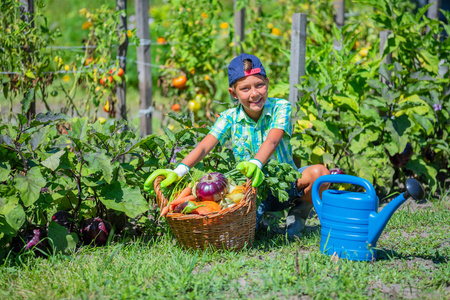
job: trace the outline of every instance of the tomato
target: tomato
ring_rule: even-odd
[[[107,101],[103,108],[103,109],[105,112],[109,112],[110,111],[109,102],[110,101]]]
[[[199,103],[204,104],[208,101],[207,100],[205,96],[201,94],[197,94],[195,98],[195,102],[196,100]]]
[[[56,96],[58,95],[58,92],[54,90],[54,91],[51,92],[51,96],[55,97]]]
[[[174,112],[176,112],[180,111],[180,107],[181,108],[179,104],[173,104],[171,108]]]
[[[161,45],[164,44],[168,43],[167,42],[167,40],[163,37],[158,37],[157,39],[157,43]]]
[[[196,112],[201,108],[200,103],[198,103],[198,102],[194,100],[190,100],[189,103],[189,109],[190,111],[195,113]]]
[[[113,83],[113,76],[109,76],[108,79],[110,82],[111,83]]]
[[[107,79],[105,78],[107,77],[104,77],[100,79],[100,83],[101,85],[105,85]]]
[[[183,75],[182,75],[178,77],[173,79],[173,86],[176,88],[181,89],[185,87],[187,80],[187,78]]]
[[[124,70],[121,68],[119,68],[117,74],[119,77],[122,77],[124,73]]]
[[[368,49],[366,48],[362,48],[359,52],[358,54],[362,57],[366,57],[368,54]]]
[[[107,123],[106,122],[106,118],[102,117],[99,117],[98,120],[100,123],[101,124]]]

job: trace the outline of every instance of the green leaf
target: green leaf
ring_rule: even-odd
[[[19,198],[15,195],[5,196],[2,195],[2,197],[0,197],[0,215],[8,215],[10,211],[11,211],[16,207],[19,202]]]
[[[379,70],[379,74],[387,80],[390,81],[391,79],[391,71],[390,71],[385,63],[382,63],[380,66]]]
[[[353,159],[352,159],[354,171],[356,175],[357,176],[365,179],[369,181],[369,182],[373,182],[373,169],[370,164],[367,157],[366,157],[362,155],[354,155]]]
[[[35,132],[31,135],[30,144],[32,151],[35,151],[42,142],[44,140],[46,140],[48,134],[49,128],[47,127],[45,127]]]
[[[8,223],[14,230],[18,231],[24,223],[25,221],[25,213],[22,207],[23,206],[18,205],[8,213],[5,217],[5,218]]]
[[[28,78],[35,79],[37,78],[35,76],[31,70],[28,70],[25,74]]]
[[[107,185],[102,188],[100,200],[107,208],[113,209],[117,211],[124,212],[128,217],[135,218],[138,214],[146,212],[148,210],[149,206],[138,187],[132,187],[127,184],[123,182],[114,182],[109,185]]]
[[[341,41],[342,40],[342,36],[341,32],[338,27],[337,27],[335,23],[333,23],[332,30],[334,36],[337,41]]]
[[[423,58],[424,62],[425,62],[424,67],[426,70],[435,74],[438,74],[439,72],[439,59],[437,55],[434,55],[432,54],[428,51],[424,49],[420,51],[419,55]]]
[[[0,234],[0,245],[1,245],[8,242],[13,236],[15,236],[17,231],[13,228],[10,225],[5,218],[5,217],[0,215],[0,233],[6,235],[6,239],[4,235],[3,238]]]
[[[175,144],[176,140],[174,133],[166,126],[162,126],[163,128],[163,130],[168,138],[173,144],[174,142]]]
[[[103,153],[91,153],[83,156],[86,161],[88,162],[90,169],[91,169],[97,172],[102,172],[104,178],[108,183],[111,182],[113,168],[111,164],[111,158],[110,158]]]
[[[289,90],[290,88],[289,83],[288,83],[281,82],[270,86],[272,87],[269,90],[269,97],[275,97],[279,98],[284,97],[289,94]]]
[[[421,19],[423,15],[427,12],[429,7],[433,5],[435,3],[431,3],[427,4],[418,10],[418,11],[415,16],[415,20],[417,23],[420,22]]]
[[[5,181],[7,181],[9,177],[11,170],[10,164],[8,162],[4,163],[0,163],[0,182]],[[1,136],[0,138],[1,140]]]
[[[53,243],[54,251],[55,255],[57,253],[71,254],[76,250],[76,246],[79,241],[78,236],[74,233],[69,233],[67,228],[64,227],[53,221],[49,223],[48,232],[48,237]]]
[[[72,124],[72,129],[73,130],[69,131],[69,135],[76,138],[81,141],[85,141],[87,140],[88,120],[87,118],[83,118],[79,119],[77,118]]]
[[[23,98],[21,102],[22,106],[22,112],[25,114],[29,110],[32,100],[33,102],[34,96],[34,89],[32,88],[27,92],[25,93],[25,97]]]
[[[383,52],[383,57],[390,53],[392,53],[396,51],[401,44],[406,42],[406,39],[400,36],[390,36],[387,41],[386,44],[386,46]]]
[[[438,172],[436,168],[431,164],[426,163],[424,159],[420,156],[413,156],[413,157],[408,163],[406,166],[407,169],[413,170],[416,174],[420,176],[421,175],[425,176],[428,180],[427,185],[431,188],[431,192],[434,193],[437,188],[437,182],[436,180]]]
[[[66,120],[69,118],[67,116],[61,113],[45,112],[47,113],[40,113],[36,115],[35,122],[37,123],[31,123],[36,125],[44,123],[56,121],[61,121]]]
[[[356,136],[350,143],[349,150],[353,153],[360,153],[364,151],[365,149],[369,144],[371,142],[378,140],[379,134],[379,132],[375,132],[369,129],[366,129]]]
[[[59,167],[60,163],[60,159],[63,154],[64,156],[65,150],[60,150],[43,161],[40,163],[44,166],[53,171],[54,171]]]
[[[15,187],[19,192],[20,197],[26,207],[28,207],[34,203],[39,197],[42,186],[43,188],[46,184],[46,181],[43,177],[38,167],[35,167],[28,170],[26,176],[19,174],[15,177]]]
[[[344,95],[333,95],[333,100],[338,106],[347,107],[354,111],[354,112],[359,113],[359,108],[358,103],[355,97]]]

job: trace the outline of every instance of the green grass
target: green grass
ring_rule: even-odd
[[[378,241],[378,260],[374,262],[359,262],[343,260],[333,261],[327,256],[320,253],[320,225],[317,217],[308,220],[304,238],[292,242],[286,241],[283,236],[272,233],[258,233],[253,246],[239,252],[199,251],[186,251],[181,249],[170,234],[155,238],[144,237],[134,242],[122,240],[107,247],[94,249],[84,248],[72,256],[54,256],[47,259],[20,257],[5,263],[0,268],[0,299],[7,299],[232,299],[296,299],[306,296],[317,299],[382,299],[391,298],[450,299],[450,223],[450,204],[448,197],[443,200],[434,200],[419,205],[409,201],[395,213]]]

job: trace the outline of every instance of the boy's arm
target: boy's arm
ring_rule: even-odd
[[[219,141],[216,137],[211,134],[208,134],[187,156],[183,159],[182,164],[184,164],[190,168],[194,167],[197,163],[201,161],[213,148],[217,145]]]
[[[189,172],[190,168],[194,166],[206,156],[217,144],[219,142],[217,138],[210,134],[208,134],[183,160],[181,164],[179,164],[175,170],[159,169],[153,172],[146,180],[144,184],[144,190],[149,191],[153,182],[158,176],[163,175],[165,178],[160,184],[161,187],[167,186],[178,180],[187,173]]]
[[[272,128],[269,132],[267,137],[260,147],[254,158],[258,160],[264,165],[266,164],[268,160],[275,151],[277,147],[282,139],[284,135],[284,130],[276,128]]]

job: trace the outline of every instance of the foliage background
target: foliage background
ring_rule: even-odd
[[[0,76],[2,91],[0,100],[2,112],[0,173],[2,204],[0,213],[1,243],[7,246],[16,234],[36,226],[47,226],[51,216],[58,208],[74,211],[78,221],[85,217],[108,214],[105,210],[110,209],[141,221],[144,230],[154,230],[150,215],[156,211],[141,196],[129,197],[140,194],[143,180],[153,169],[171,167],[186,155],[206,133],[219,113],[231,106],[227,93],[226,67],[235,46],[232,16],[232,1],[152,1],[150,12],[151,17],[152,63],[164,67],[152,68],[155,112],[153,120],[156,134],[142,139],[136,135],[138,103],[135,45],[129,45],[127,74],[122,78],[117,73],[118,62],[114,45],[121,40],[116,31],[118,14],[111,2],[95,1],[60,2],[56,1],[36,1],[39,15],[35,31],[23,31],[20,22],[5,22],[19,19],[18,14],[2,18],[1,31],[9,34],[2,35],[1,70],[22,73],[16,77]],[[361,0],[348,3],[347,25],[339,29],[334,25],[332,1],[241,1],[247,8],[246,37],[242,44],[244,51],[255,53],[264,61],[271,81],[270,96],[287,97],[288,89],[291,15],[297,12],[308,13],[307,74],[297,87],[304,93],[298,104],[293,138],[294,156],[299,165],[321,163],[367,179],[374,183],[380,197],[384,198],[397,190],[406,177],[418,177],[431,194],[444,190],[449,168],[449,78],[439,73],[439,63],[448,68],[450,42],[443,30],[449,31],[448,23],[425,18],[426,9],[418,10],[410,2],[391,0],[379,1]],[[126,79],[131,131],[122,131],[124,124],[114,118],[115,84]],[[229,152],[226,147],[216,149],[197,167],[210,168],[225,160],[233,168]],[[37,100],[39,119],[29,123],[25,116],[33,97]],[[383,30],[393,31],[381,57],[379,51],[379,33]],[[180,75],[188,77],[186,87],[178,90],[172,86],[172,79]],[[86,44],[98,46],[93,50],[75,49],[71,51],[54,46],[81,46]],[[129,42],[138,43],[129,17]],[[392,51],[392,64],[385,65],[380,61]],[[108,77],[111,69],[111,83],[101,84],[100,80]],[[6,12],[13,3],[5,1],[2,10]],[[134,9],[133,2],[129,2],[128,10],[130,18]],[[334,40],[341,41],[342,49],[336,50]],[[173,104],[180,104],[180,111],[171,111]],[[413,153],[403,153],[409,143]],[[110,184],[116,193],[106,192]],[[400,162],[394,158],[410,156]],[[49,77],[48,72],[59,72]]]

